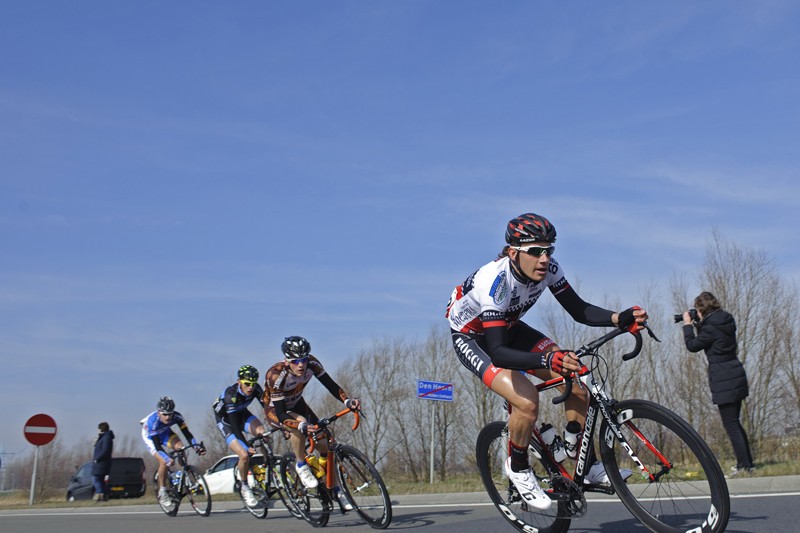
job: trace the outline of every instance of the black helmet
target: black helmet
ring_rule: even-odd
[[[175,403],[173,399],[167,396],[165,396],[160,398],[157,404],[157,411],[162,414],[172,414],[175,409]]]
[[[248,381],[255,382],[259,379],[259,374],[258,370],[254,367],[250,365],[244,365],[239,368],[238,373],[238,379]]]
[[[286,359],[295,359],[307,356],[310,352],[310,343],[305,338],[297,336],[286,337],[281,347]]]
[[[532,213],[525,213],[509,221],[506,231],[505,238],[507,243],[512,246],[535,242],[546,242],[553,243],[556,239],[556,231],[553,225],[545,217]]]

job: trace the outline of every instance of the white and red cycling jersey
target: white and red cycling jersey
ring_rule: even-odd
[[[524,279],[515,272],[508,256],[490,262],[481,267],[455,288],[448,303],[446,315],[452,330],[469,334],[483,334],[484,328],[505,324],[511,328],[535,303],[547,287],[556,296],[570,287],[559,264],[554,258],[550,258],[548,272],[544,280],[538,282]]]

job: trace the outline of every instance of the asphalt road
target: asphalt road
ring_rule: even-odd
[[[55,531],[90,533],[137,533],[143,531],[155,533],[215,533],[223,531],[309,532],[311,526],[290,516],[278,503],[265,520],[256,520],[237,502],[222,502],[214,505],[211,516],[204,518],[185,511],[174,518],[167,517],[154,505],[119,505],[49,509],[32,508],[0,511],[0,530],[4,533],[50,533]],[[467,533],[514,532],[482,493],[401,496],[393,499],[394,518],[389,530],[416,530]],[[732,497],[732,514],[727,531],[734,533],[784,533],[798,530],[798,509],[800,505],[800,476],[787,476],[778,478],[758,478],[728,481]],[[587,516],[573,522],[571,531],[598,533],[630,533],[646,531],[615,497],[591,495]],[[334,531],[372,531],[352,513],[343,516],[337,513],[333,515],[327,529]]]

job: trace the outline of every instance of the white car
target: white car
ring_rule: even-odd
[[[238,463],[238,455],[229,455],[222,458],[205,472],[204,477],[208,485],[211,494],[228,494],[238,492],[238,484],[234,476],[236,467]],[[258,464],[263,464],[263,456],[260,454],[255,454],[251,460]],[[249,483],[254,482],[250,476]]]

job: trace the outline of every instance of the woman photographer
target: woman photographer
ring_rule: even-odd
[[[708,362],[708,377],[713,401],[718,407],[723,425],[730,439],[737,462],[727,478],[751,472],[754,466],[747,435],[740,422],[740,418],[742,402],[749,394],[748,382],[743,364],[737,358],[736,324],[732,315],[722,309],[720,303],[712,293],[705,291],[695,298],[696,320],[693,321],[691,310],[683,313],[683,330],[686,347],[691,352],[705,351]],[[697,328],[696,336],[693,326]]]

